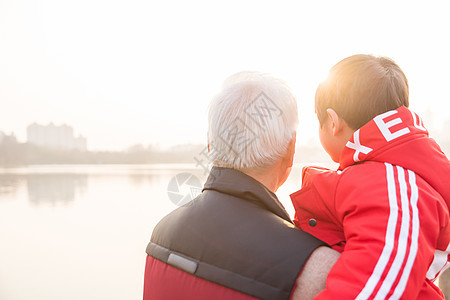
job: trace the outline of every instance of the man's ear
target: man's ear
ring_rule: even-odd
[[[296,132],[293,132],[291,140],[288,145],[287,150],[285,157],[285,158],[288,162],[288,166],[291,167],[292,167],[294,158],[296,141]]]
[[[329,108],[327,110],[328,119],[329,119],[333,136],[336,136],[342,132],[346,124],[345,122],[333,109]]]

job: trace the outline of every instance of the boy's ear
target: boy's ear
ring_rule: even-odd
[[[336,136],[343,131],[346,124],[346,123],[333,109],[329,108],[328,107],[327,112],[328,118],[330,122],[332,132],[333,136]]]

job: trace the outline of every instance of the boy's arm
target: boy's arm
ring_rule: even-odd
[[[431,190],[424,190],[417,186],[418,179],[415,173],[387,164],[382,169],[374,170],[369,168],[366,172],[357,172],[357,178],[348,173],[346,180],[342,179],[336,194],[336,209],[343,226],[346,240],[345,250],[329,273],[326,289],[316,299],[385,299],[394,295],[393,299],[416,299],[425,282],[427,271],[433,259],[440,226],[438,208]]]

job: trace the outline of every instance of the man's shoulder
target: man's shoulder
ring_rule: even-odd
[[[147,253],[153,257],[157,251],[168,253],[157,258],[170,264],[168,258],[172,252],[196,266],[193,274],[208,280],[214,279],[218,283],[240,291],[259,290],[276,295],[289,295],[298,274],[313,251],[324,243],[298,229],[291,223],[271,212],[257,203],[249,201],[243,201],[239,198],[214,191],[208,191],[188,205],[178,208],[167,216],[156,226],[152,236],[151,243]],[[261,278],[261,273],[266,275]]]
[[[262,206],[259,202],[245,201],[235,196],[213,191],[206,191],[190,203],[176,209],[163,218],[156,226],[152,236],[152,240],[162,240],[166,241],[168,236],[172,239],[184,241],[186,237],[190,237],[193,243],[207,239],[229,245],[230,247],[245,248],[249,251],[260,251],[266,243],[272,243],[272,248],[295,247],[303,243],[312,245],[321,244],[308,234],[296,228],[291,222],[284,219]],[[256,245],[249,249],[248,245]],[[260,242],[262,247],[257,246]]]

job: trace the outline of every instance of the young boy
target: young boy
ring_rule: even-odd
[[[302,229],[314,235],[342,253],[327,277],[327,288],[318,295],[317,299],[443,299],[442,293],[432,282],[445,267],[448,262],[450,235],[449,214],[450,192],[450,163],[435,141],[428,137],[428,133],[419,117],[407,108],[409,104],[409,95],[407,79],[396,63],[388,58],[365,55],[354,55],[341,61],[331,69],[328,79],[319,85],[315,99],[316,112],[320,123],[320,139],[324,148],[335,162],[340,164],[338,172],[322,168],[307,167],[303,171],[302,189],[291,196],[296,212],[294,223]]]

